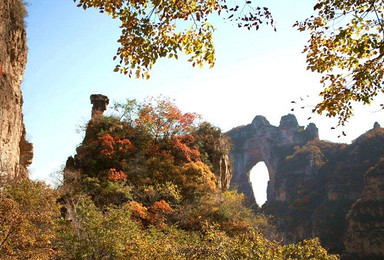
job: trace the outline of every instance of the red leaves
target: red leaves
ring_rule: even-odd
[[[118,148],[119,152],[123,152],[124,153],[130,150],[133,150],[135,148],[132,144],[129,139],[123,139],[121,140],[117,137],[116,136],[114,140],[116,141]]]
[[[145,102],[139,110],[137,114],[138,117],[135,120],[136,126],[140,127],[148,131],[151,135],[157,139],[165,137],[169,137],[173,135],[180,135],[188,133],[193,129],[195,120],[199,115],[192,113],[187,113],[183,114],[179,108],[170,100],[165,98],[160,97],[156,99],[151,99]]]
[[[162,148],[157,144],[152,141],[148,141],[147,143],[146,152],[147,150],[146,155],[150,157],[161,157],[161,158],[174,160],[174,156],[167,150],[169,149]]]
[[[113,137],[109,134],[105,134],[104,136],[98,138],[99,141],[102,149],[100,151],[101,154],[109,157],[110,158],[115,154],[118,152],[121,153],[126,153],[126,152],[134,150],[135,148],[132,144],[129,139],[121,139],[118,137]]]
[[[113,137],[108,134],[106,134],[103,136],[98,138],[102,148],[102,150],[100,150],[101,155],[102,154],[110,157],[114,152],[114,141]]]
[[[194,146],[194,141],[195,141],[194,137],[190,134],[186,135],[180,136],[175,136],[172,141],[172,146],[175,156],[175,157],[188,162],[192,161],[196,161],[200,160],[200,153]]]
[[[109,173],[108,179],[112,181],[114,181],[125,180],[127,176],[124,172],[120,170],[120,171],[115,170],[117,169],[112,168],[108,171]]]

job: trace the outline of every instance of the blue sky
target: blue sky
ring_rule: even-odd
[[[100,93],[108,96],[111,101],[124,101],[127,97],[140,99],[150,96],[164,95],[175,99],[178,106],[184,111],[199,113],[207,120],[226,131],[236,126],[250,123],[256,115],[263,115],[273,124],[278,125],[281,117],[291,112],[291,101],[309,95],[303,110],[297,108],[295,112],[301,126],[313,122],[320,128],[320,138],[340,142],[349,142],[372,127],[375,121],[381,122],[382,115],[374,106],[356,110],[356,115],[346,127],[347,137],[338,139],[339,132],[329,130],[336,122],[324,117],[311,115],[311,110],[321,89],[319,82],[319,75],[306,71],[305,56],[301,53],[309,34],[297,32],[292,26],[296,20],[302,20],[313,13],[314,0],[280,0],[260,1],[260,5],[268,6],[272,12],[277,26],[277,33],[267,26],[258,31],[241,30],[218,18],[213,19],[217,29],[214,37],[217,57],[216,66],[212,68],[195,69],[182,55],[178,60],[161,60],[156,63],[152,71],[150,80],[137,80],[112,72],[115,64],[112,59],[118,46],[117,41],[120,32],[118,22],[94,10],[84,10],[76,7],[72,0],[30,0],[27,19],[28,61],[22,86],[24,98],[24,115],[28,139],[34,143],[34,161],[30,168],[32,178],[48,180],[51,172],[59,170],[69,156],[74,154],[76,147],[82,140],[83,134],[80,130],[89,119],[91,114],[90,95]]]

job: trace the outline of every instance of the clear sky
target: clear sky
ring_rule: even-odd
[[[91,108],[89,97],[92,94],[106,94],[112,102],[135,98],[140,99],[150,96],[164,95],[175,99],[177,104],[183,111],[200,113],[203,118],[226,131],[240,125],[249,124],[256,115],[264,115],[273,125],[278,125],[281,117],[291,112],[291,101],[306,97],[304,110],[296,107],[294,112],[301,126],[313,122],[320,128],[320,138],[338,142],[349,142],[371,128],[376,120],[383,125],[383,112],[377,112],[378,107],[365,107],[356,111],[356,115],[344,129],[329,130],[336,122],[323,116],[315,116],[310,113],[320,93],[319,75],[306,71],[305,56],[301,53],[309,34],[297,32],[292,26],[296,20],[302,20],[312,14],[315,0],[280,0],[260,1],[260,5],[268,6],[272,12],[277,26],[277,33],[267,26],[258,31],[241,30],[227,22],[217,19],[217,29],[214,37],[217,57],[216,66],[211,69],[206,68],[200,69],[193,68],[184,56],[176,60],[160,60],[153,68],[150,80],[137,80],[112,72],[115,64],[112,59],[118,46],[117,41],[120,31],[118,22],[94,10],[84,10],[76,7],[72,0],[29,0],[27,23],[28,61],[22,86],[24,98],[24,116],[28,138],[34,145],[34,161],[30,168],[30,178],[48,180],[51,173],[60,169],[68,157],[75,153],[76,146],[82,142],[83,134],[80,130],[90,118]],[[347,137],[337,138],[341,130],[346,130]]]

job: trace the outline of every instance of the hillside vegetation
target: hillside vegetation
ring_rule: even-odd
[[[278,237],[264,215],[254,213],[243,205],[243,195],[218,187],[217,176],[212,172],[215,155],[228,152],[224,135],[218,135],[220,130],[205,122],[199,122],[197,114],[183,113],[168,99],[152,99],[141,103],[131,100],[116,107],[119,116],[99,117],[91,120],[86,127],[86,135],[75,156],[68,159],[62,185],[55,191],[42,183],[23,180],[10,184],[1,190],[0,211],[0,255],[6,259],[337,259],[336,255],[330,255],[322,248],[318,239],[306,240],[297,244],[281,245],[275,241]],[[211,136],[219,136],[224,139],[216,143]]]

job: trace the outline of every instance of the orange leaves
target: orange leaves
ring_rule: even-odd
[[[198,116],[197,114],[193,113],[186,113],[182,115],[183,116],[179,118],[179,120],[182,126],[185,128],[193,124],[196,119]]]
[[[128,127],[124,132],[120,132],[124,124],[118,125],[113,124],[111,125],[98,124],[95,120],[88,125],[87,134],[88,135],[81,146],[77,148],[77,152],[76,159],[79,163],[79,167],[85,172],[83,173],[91,177],[98,177],[104,180],[117,181],[122,180],[127,178],[128,173],[132,172],[127,167],[130,160],[134,157],[134,153],[137,149],[128,138],[120,138],[120,136],[130,136],[132,130]],[[115,130],[106,134],[103,128],[99,129],[100,125],[109,129]],[[101,137],[98,131],[103,132]],[[97,121],[103,120],[101,117],[101,119]]]
[[[107,156],[111,156],[114,152],[114,141],[113,137],[108,134],[107,134],[103,136],[98,138],[101,144],[102,150],[100,150],[100,153]]]
[[[154,212],[159,213],[169,214],[173,212],[173,210],[169,204],[163,200],[162,200],[155,202],[151,207],[150,205],[150,210]]]
[[[108,134],[106,134],[101,137],[97,138],[101,145],[101,148],[100,153],[111,158],[113,154],[116,154],[117,152],[124,153],[134,150],[135,148],[130,141],[131,140],[125,139],[121,139],[118,137],[113,137]]]
[[[178,135],[185,134],[189,132],[194,128],[194,124],[199,115],[192,113],[187,113],[183,114],[180,109],[176,106],[172,100],[159,96],[161,97],[155,98],[151,98],[147,100],[142,104],[139,105],[139,108],[137,113],[137,117],[134,121],[136,126],[146,130],[150,134],[157,139],[165,137],[169,137],[173,135]]]
[[[98,183],[97,188],[91,181],[84,184],[98,190],[94,192],[100,194],[99,190],[109,186],[128,185],[134,190],[134,199],[147,206],[140,208],[138,203],[135,210],[138,218],[143,219],[149,223],[154,223],[160,219],[155,214],[169,214],[172,209],[166,207],[170,202],[172,206],[179,204],[183,200],[193,200],[203,195],[216,190],[216,178],[208,166],[202,162],[200,150],[204,142],[204,147],[217,146],[215,142],[205,142],[201,137],[202,135],[215,139],[216,135],[204,131],[195,137],[198,128],[196,120],[197,115],[192,113],[184,113],[169,99],[160,97],[156,99],[148,99],[144,102],[128,101],[126,105],[115,105],[116,110],[122,113],[119,117],[101,117],[91,122],[88,126],[85,139],[82,145],[77,149],[76,164],[81,170],[82,174]],[[162,195],[152,193],[137,195],[143,187],[157,187],[155,193],[159,191]],[[202,150],[206,157],[211,154],[210,150]],[[149,207],[148,205],[156,201],[160,201]],[[172,189],[164,189],[164,186],[172,187]]]
[[[133,217],[140,219],[146,219],[147,215],[147,213],[148,209],[140,203],[136,202],[137,201],[133,201],[129,203],[129,207],[131,211],[132,210]]]
[[[173,211],[172,207],[165,201],[161,200],[156,202],[152,205],[148,207],[143,206],[142,204],[135,201],[133,201],[129,203],[129,207],[132,212],[132,216],[138,220],[146,227],[150,225],[154,225],[159,227],[163,227],[166,220],[166,216],[172,213]]]
[[[109,173],[108,179],[112,181],[114,181],[124,180],[128,177],[127,176],[124,172],[120,170],[120,171],[115,170],[117,169],[112,168],[108,171]]]
[[[384,56],[383,47],[383,25],[380,17],[384,16],[384,1],[371,1],[365,0],[359,1],[321,0],[313,7],[317,14],[308,18],[302,22],[296,22],[299,31],[310,31],[310,38],[303,51],[306,55],[307,69],[322,74],[320,82],[324,89],[320,94],[323,100],[314,107],[313,112],[320,114],[324,113],[329,117],[338,117],[338,125],[344,125],[353,114],[353,107],[355,103],[370,104],[383,89],[384,74],[382,73]]]
[[[172,162],[175,158],[170,152],[168,149],[165,149],[159,146],[159,145],[152,141],[148,141],[147,144],[146,151],[146,155],[150,157],[159,157],[165,159],[171,159]]]
[[[128,151],[129,150],[133,150],[134,148],[134,147],[130,141],[131,140],[125,139],[120,140],[119,138],[115,138],[115,140],[117,143],[119,152],[123,152],[124,153]]]
[[[175,136],[172,140],[172,147],[176,158],[178,158],[184,161],[188,161],[188,162],[192,161],[196,161],[200,160],[200,153],[194,145],[194,141],[195,141],[194,137],[190,134],[186,135],[180,136]]]

